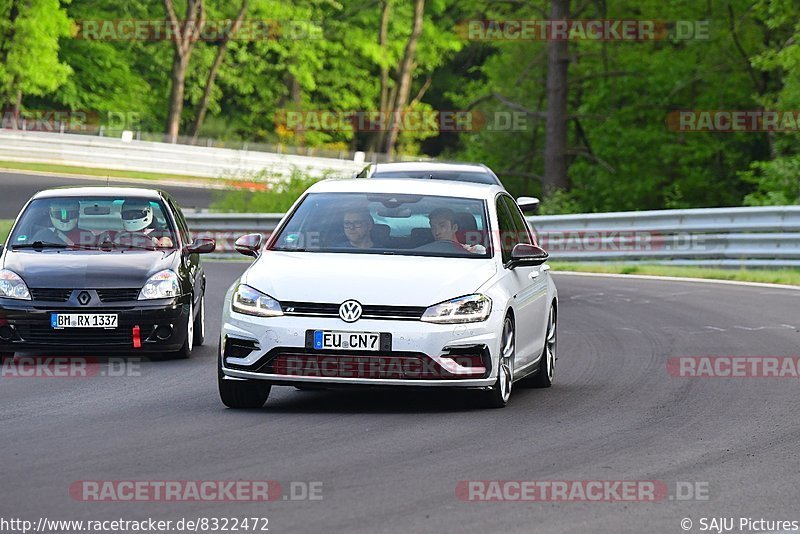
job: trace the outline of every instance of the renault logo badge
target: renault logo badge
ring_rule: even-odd
[[[81,305],[85,306],[86,305],[90,302],[91,298],[90,294],[86,291],[82,291],[78,296],[78,301]]]
[[[341,304],[339,308],[339,315],[342,320],[349,323],[359,320],[362,314],[362,307],[360,303],[354,300],[348,300]]]

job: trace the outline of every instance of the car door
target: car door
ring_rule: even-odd
[[[186,271],[188,280],[190,280],[193,288],[194,302],[195,306],[199,305],[198,300],[204,292],[204,273],[200,261],[199,254],[187,254],[186,247],[193,242],[193,237],[189,229],[184,216],[179,206],[173,199],[169,199],[168,202],[170,209],[173,213],[178,229],[182,243],[181,250],[181,254],[182,270]]]
[[[515,285],[516,323],[516,334],[517,340],[516,351],[517,369],[524,373],[537,359],[543,346],[546,328],[548,268],[543,269],[539,266],[518,266],[510,270],[508,278]],[[521,212],[513,199],[505,194],[499,194],[498,199],[498,216],[500,220],[501,206],[507,220],[504,224],[508,227],[510,235],[504,238],[504,247],[512,249],[517,244],[532,244],[533,241],[527,224]],[[508,261],[512,258],[508,250]],[[504,265],[508,265],[505,258]]]

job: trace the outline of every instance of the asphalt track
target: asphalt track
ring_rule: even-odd
[[[0,219],[14,219],[29,198],[39,191],[50,188],[64,186],[88,186],[105,185],[106,181],[100,178],[80,178],[10,172],[0,172]],[[153,187],[165,190],[175,197],[184,210],[196,208],[207,208],[213,200],[214,191],[203,187],[180,186],[142,181],[133,181],[111,180],[110,185],[126,185],[142,187]]]
[[[678,378],[667,373],[666,359],[676,356],[715,355],[798,355],[798,291],[698,283],[555,275],[560,292],[561,314],[557,382],[551,390],[514,390],[509,406],[501,411],[472,408],[463,395],[441,392],[304,392],[277,387],[263,410],[252,412],[226,410],[218,399],[215,374],[216,340],[224,290],[247,265],[235,262],[209,262],[208,341],[190,360],[142,362],[137,376],[81,378],[0,378],[0,517],[66,519],[177,519],[204,517],[268,517],[270,532],[682,532],[680,520],[690,518],[697,533],[703,516],[800,520],[799,499],[800,398],[797,378]],[[78,480],[222,480],[321,481],[323,500],[260,503],[134,502],[84,502],[70,498],[69,485]],[[456,485],[463,480],[655,480],[665,483],[674,496],[677,482],[708,485],[708,500],[639,502],[465,502],[456,497]]]

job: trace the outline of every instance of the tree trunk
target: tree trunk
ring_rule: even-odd
[[[169,104],[169,112],[167,121],[166,132],[167,142],[176,143],[179,133],[181,116],[184,102],[185,86],[185,79],[188,62],[185,58],[176,53],[173,58],[173,62],[171,74],[171,92]]]
[[[399,127],[394,120],[395,114],[402,112],[407,104],[410,92],[412,78],[417,45],[423,29],[425,0],[416,0],[412,32],[406,45],[403,59],[398,72],[398,85],[396,95],[391,109],[392,113],[389,123],[385,146],[385,152],[389,155],[393,155],[399,132]]]
[[[176,32],[173,43],[174,51],[171,75],[171,90],[168,115],[166,123],[166,142],[176,143],[178,137],[182,112],[184,104],[185,84],[186,74],[191,56],[197,40],[197,36],[195,32],[200,33],[205,23],[205,13],[204,0],[187,0],[186,7],[186,18],[182,21],[178,20],[172,0],[164,0],[167,22],[175,28],[183,28],[184,31]]]
[[[207,78],[204,94],[201,101],[191,130],[192,140],[192,145],[196,142],[207,112],[213,88],[220,68],[224,59],[230,39],[230,35],[235,35],[240,29],[247,11],[249,0],[243,0],[240,10],[234,23],[230,34],[226,34],[225,38],[219,46],[214,62]]]
[[[544,188],[546,193],[551,193],[558,189],[566,189],[569,185],[567,173],[567,133],[568,119],[567,114],[568,92],[568,40],[551,40],[548,45],[547,101],[546,136],[544,160]],[[564,20],[568,19],[569,0],[552,0],[551,20]]]
[[[380,27],[378,39],[378,43],[381,49],[385,54],[385,48],[388,41],[388,29],[391,11],[391,0],[383,0]],[[380,100],[379,109],[381,113],[385,113],[388,109],[390,96],[389,89],[389,69],[388,65],[382,65],[380,79]],[[386,132],[384,131],[378,131],[372,138],[368,150],[374,152],[384,145]]]

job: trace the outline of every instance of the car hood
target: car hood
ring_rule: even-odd
[[[9,269],[20,275],[28,287],[37,288],[141,288],[151,275],[163,269],[171,268],[177,252],[151,251],[141,251],[111,252],[48,250],[38,252],[30,250],[18,251],[7,250],[4,259],[4,268]]]
[[[408,306],[427,306],[474,292],[495,274],[496,267],[492,259],[417,257],[394,255],[314,253],[268,251],[244,275],[242,282],[281,301],[336,303],[354,299],[364,304]]]

